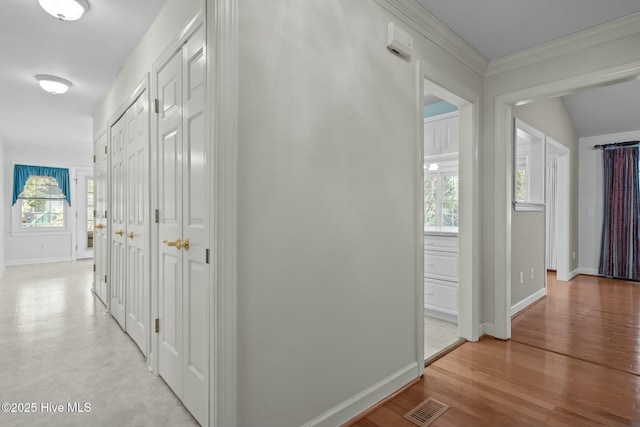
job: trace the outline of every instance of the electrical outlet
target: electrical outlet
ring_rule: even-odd
[[[534,276],[534,269],[532,266],[531,271],[531,277],[533,280]]]
[[[523,272],[520,272],[520,284],[522,285],[524,281],[524,279]]]

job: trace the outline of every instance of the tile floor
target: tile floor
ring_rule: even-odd
[[[425,360],[457,341],[459,339],[458,332],[458,324],[428,316],[424,316],[424,324],[425,338],[424,342]]]
[[[124,333],[91,291],[92,260],[62,263],[8,267],[0,280],[0,403],[35,404],[35,413],[7,413],[0,410],[0,426],[197,426],[198,424],[164,382],[148,371],[144,358],[132,340]],[[90,412],[72,413],[68,411],[68,403],[91,404]],[[54,405],[63,405],[63,412],[52,412]]]

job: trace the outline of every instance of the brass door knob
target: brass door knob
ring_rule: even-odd
[[[98,224],[94,227],[97,229],[102,229],[105,227],[101,224]]]
[[[126,236],[131,239],[133,239],[134,235],[133,232],[128,232]]]
[[[164,244],[170,247],[177,247],[179,250],[178,244],[181,243],[179,239],[175,241],[171,241],[165,240],[163,242]]]
[[[121,236],[123,235],[123,231],[121,230],[117,230],[119,231],[115,231],[114,234],[117,235]]]
[[[177,241],[177,245],[176,246],[180,249],[184,249],[188,251],[189,249],[189,241],[190,240],[186,239],[183,241]]]

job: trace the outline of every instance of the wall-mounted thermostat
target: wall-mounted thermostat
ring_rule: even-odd
[[[391,21],[388,26],[387,48],[397,55],[407,59],[411,57],[413,42],[412,37],[405,31],[395,26]]]

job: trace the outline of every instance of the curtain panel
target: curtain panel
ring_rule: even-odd
[[[604,176],[603,180],[604,200],[603,222],[599,274],[604,276],[636,280],[640,279],[639,247],[640,237],[638,233],[638,190],[638,147],[630,148],[604,148],[603,153]]]
[[[59,168],[15,164],[14,167],[13,192],[12,205],[16,205],[15,204],[23,190],[26,182],[30,176],[46,176],[55,178],[68,204],[71,205],[71,198],[69,174],[69,170],[66,168]]]

